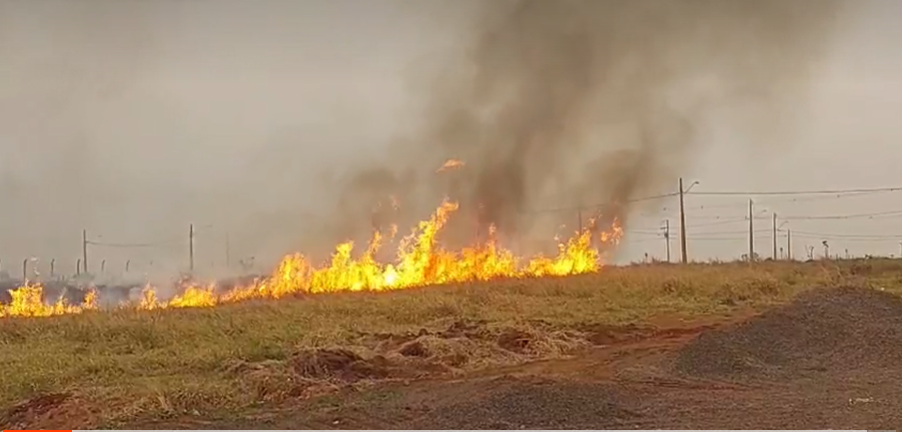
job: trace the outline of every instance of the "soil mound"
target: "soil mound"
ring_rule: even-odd
[[[330,378],[336,378],[343,381],[353,382],[364,379],[385,378],[391,376],[391,365],[383,356],[376,356],[370,359],[365,359],[352,351],[341,349],[328,350],[321,349],[319,350],[307,350],[297,353],[292,359],[292,365],[297,373],[302,377],[323,379]]]
[[[871,289],[852,287],[837,287],[810,291],[802,294],[791,304],[765,313],[735,326],[702,334],[681,350],[675,358],[674,367],[679,374],[725,379],[759,379],[796,377],[826,372],[841,373],[869,368],[893,367],[902,361],[902,297]]]

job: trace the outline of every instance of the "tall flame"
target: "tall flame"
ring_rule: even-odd
[[[585,229],[559,245],[558,255],[551,257],[534,257],[523,261],[499,244],[494,227],[490,227],[488,239],[479,244],[456,251],[445,250],[436,239],[458,207],[458,203],[445,200],[427,220],[423,221],[407,236],[401,239],[395,263],[381,263],[374,258],[385,242],[386,235],[377,231],[359,258],[354,258],[354,242],[338,244],[329,263],[318,267],[301,254],[291,254],[283,258],[270,277],[226,292],[217,292],[215,285],[183,287],[181,294],[165,301],[159,299],[153,287],[145,287],[140,301],[127,307],[141,309],[205,307],[257,298],[280,298],[296,294],[314,294],[344,291],[383,291],[442,284],[498,279],[572,275],[596,272],[601,268],[600,254],[593,244],[617,244],[624,233],[617,221],[606,231],[595,237],[593,229]],[[0,304],[0,317],[18,316],[29,317],[60,315],[97,309],[96,292],[90,291],[82,305],[67,305],[63,299],[47,305],[43,298],[43,287],[27,283],[11,292],[13,300],[7,305]],[[386,236],[390,239],[395,236],[396,226]]]

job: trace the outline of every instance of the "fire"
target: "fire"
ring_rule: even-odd
[[[23,317],[44,317],[67,314],[78,313],[88,310],[93,310],[97,308],[96,299],[96,292],[92,290],[87,293],[84,302],[80,305],[70,305],[62,298],[52,304],[48,304],[44,302],[42,285],[34,285],[27,282],[21,287],[10,291],[11,297],[11,302],[7,305],[0,305],[0,317],[22,316]]]
[[[355,243],[347,242],[337,246],[329,262],[321,266],[314,265],[303,254],[291,254],[283,258],[270,277],[226,292],[218,292],[215,285],[182,287],[181,293],[170,300],[160,300],[152,286],[145,287],[140,301],[124,306],[144,310],[164,308],[211,307],[222,304],[262,298],[275,299],[298,294],[315,294],[345,291],[384,291],[443,284],[499,279],[573,275],[597,272],[601,269],[601,255],[595,244],[617,244],[624,233],[616,220],[610,230],[596,235],[594,229],[587,229],[560,243],[558,254],[553,257],[520,258],[498,243],[494,226],[490,228],[488,238],[480,244],[454,251],[443,248],[436,238],[459,207],[457,203],[445,200],[427,220],[423,221],[399,242],[396,259],[390,263],[379,262],[375,257],[387,241],[395,238],[397,226],[387,233],[375,232],[367,247],[355,258]],[[12,301],[7,305],[0,304],[0,317],[20,316],[33,317],[78,313],[96,309],[96,292],[90,291],[82,305],[68,305],[62,300],[52,304],[45,304],[41,285],[27,284],[11,291]]]
[[[464,164],[462,161],[455,159],[448,159],[436,172],[442,172],[460,168],[464,166]]]

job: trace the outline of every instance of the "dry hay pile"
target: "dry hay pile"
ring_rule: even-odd
[[[730,328],[704,333],[681,350],[675,358],[674,367],[679,374],[701,377],[738,380],[749,379],[773,379],[809,376],[820,373],[842,374],[874,368],[896,368],[902,359],[902,298],[885,292],[864,288],[840,287],[809,291],[802,294],[791,304],[768,312]]]
[[[493,328],[484,322],[455,321],[442,331],[431,331],[422,328],[418,333],[402,334],[384,334],[360,333],[355,343],[345,347],[321,348],[302,348],[283,361],[273,360],[251,363],[241,361],[227,366],[228,373],[247,379],[256,386],[257,397],[262,400],[314,395],[326,391],[383,380],[404,380],[445,375],[454,375],[464,371],[499,365],[513,364],[541,358],[556,357],[588,345],[581,334],[554,330],[537,325]]]

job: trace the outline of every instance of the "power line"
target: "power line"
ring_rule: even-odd
[[[740,222],[744,222],[748,221],[748,217],[734,217],[736,218],[720,220],[715,222],[702,223],[689,225],[688,224],[687,228],[707,227],[713,226],[726,225]],[[766,218],[757,217],[754,219],[764,219]]]
[[[902,191],[902,187],[881,187],[879,188],[838,189],[828,190],[823,190],[773,191],[703,191],[689,192],[686,194],[697,195],[726,196],[750,196],[757,195],[761,196],[774,195],[814,195],[835,194],[839,195],[846,194],[856,194],[882,192],[889,192]]]
[[[94,242],[88,241],[87,245],[108,247],[117,248],[155,248],[167,246],[174,246],[174,243],[143,244],[133,243],[128,244],[120,243],[108,243]]]
[[[622,205],[668,198],[678,196],[679,192],[670,193],[650,196],[626,200],[622,201],[588,205],[553,208],[529,210],[522,213],[526,214],[534,214],[553,213],[569,211],[574,211],[600,209]]]
[[[690,240],[697,241],[747,241],[749,237],[736,236],[731,237],[689,237]],[[757,240],[767,240],[772,237],[762,234],[754,237]]]
[[[749,238],[746,236],[713,236],[709,237],[699,236],[688,236],[686,240],[695,241],[743,241]],[[645,236],[644,238],[632,239],[628,238],[624,241],[628,243],[641,243],[654,241],[657,242],[661,240]],[[771,239],[771,236],[764,234],[756,234],[755,239]]]
[[[821,233],[801,231],[793,231],[793,236],[801,238],[821,240],[852,241],[861,241],[865,242],[872,241],[877,242],[881,241],[892,242],[896,242],[902,239],[902,234],[896,235],[872,235],[874,236],[862,235]],[[747,235],[740,235],[748,232],[740,231],[732,232],[705,233],[687,237],[690,241],[744,241],[748,239]],[[655,238],[649,237],[631,238],[627,237],[625,242],[636,243],[659,241]],[[753,237],[756,239],[768,240],[773,237],[768,234],[764,234],[765,230],[762,230]],[[640,234],[651,234],[649,233],[637,233]]]
[[[84,242],[89,245],[119,248],[149,248],[170,246],[174,246],[179,245],[184,242],[176,241],[163,242],[151,243],[124,243],[102,242],[88,240]]]
[[[880,212],[863,213],[839,215],[811,215],[791,216],[781,217],[782,220],[842,220],[846,219],[869,218],[884,216],[902,216],[902,210],[894,210],[890,211]]]
[[[712,196],[729,196],[758,195],[781,196],[814,195],[834,195],[832,196],[817,196],[802,198],[794,198],[772,199],[761,201],[757,204],[768,206],[779,204],[785,205],[789,204],[840,199],[864,196],[882,193],[902,191],[902,187],[888,187],[882,188],[831,190],[781,191],[688,191],[687,195]],[[579,206],[537,209],[524,212],[526,214],[536,214],[599,209],[640,202],[669,198],[679,196],[678,192],[669,193],[627,200],[627,201]],[[733,208],[743,208],[748,205],[745,202],[713,205],[703,205],[687,206],[687,210],[703,210]],[[692,219],[719,219],[723,216],[699,215],[694,215]],[[651,215],[643,212],[636,216],[643,217],[657,217],[660,215]],[[794,219],[807,218],[809,216],[798,216]],[[877,214],[868,214],[868,216],[877,216]]]
[[[141,242],[129,243],[107,242],[92,240],[85,240],[85,244],[89,245],[98,246],[118,248],[148,248],[174,246],[185,246],[187,243],[184,238],[172,239],[171,240],[156,242]],[[214,228],[212,225],[204,225],[206,226],[194,227],[193,228],[195,235],[202,232],[208,232]]]
[[[784,194],[790,196],[781,198],[773,198],[757,201],[757,204],[767,206],[779,204],[783,205],[840,199],[866,196],[897,191],[895,188],[888,190],[884,190],[830,194],[834,196],[814,196],[799,198],[795,198],[796,193]],[[748,204],[744,202],[735,202],[737,203],[692,206],[686,208],[697,210],[702,210],[728,208],[745,208]],[[708,192],[691,192],[695,195],[708,195]],[[713,196],[721,196],[719,192],[714,192]],[[761,195],[761,193],[748,193],[754,195],[754,194]],[[734,196],[730,192],[727,196]]]
[[[810,237],[822,237],[838,239],[847,239],[851,240],[855,239],[864,240],[895,240],[902,239],[902,234],[860,234],[838,233],[827,233],[795,230],[792,234],[796,235]]]

